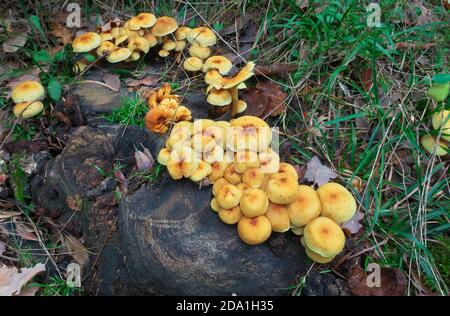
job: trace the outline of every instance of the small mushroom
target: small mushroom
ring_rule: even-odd
[[[215,181],[221,178],[223,178],[226,168],[230,165],[230,163],[225,161],[217,161],[212,164],[212,171],[208,178],[211,183],[215,183]]]
[[[277,204],[287,204],[292,203],[295,199],[297,195],[297,189],[298,185],[297,181],[286,175],[282,175],[277,178],[271,178],[267,183],[266,192],[271,202]]]
[[[268,219],[271,224],[272,230],[272,231],[282,233],[288,231],[290,228],[290,222],[288,213],[286,207],[283,205],[269,203],[269,205],[265,214],[264,214]]]
[[[219,56],[215,55],[217,56],[212,56],[206,59],[201,70],[205,73],[213,69],[219,71],[219,73],[223,76],[228,74],[232,68],[232,64],[230,60],[227,58],[223,56]]]
[[[231,183],[224,178],[220,178],[216,180],[213,185],[212,192],[214,196],[217,196],[217,194],[222,187]]]
[[[257,245],[262,243],[266,241],[270,237],[272,230],[270,221],[263,215],[251,218],[242,216],[237,225],[238,230],[238,234],[242,241],[249,245]]]
[[[260,167],[261,171],[265,174],[269,174],[274,173],[279,171],[280,162],[280,158],[278,154],[270,148],[267,149],[259,153]]]
[[[107,31],[109,32],[104,32],[100,33],[101,40],[102,42],[106,41],[110,41],[114,39],[111,33],[111,31]]]
[[[115,45],[118,46],[123,43],[125,43],[129,37],[129,35],[128,34],[125,34],[121,35],[115,39]]]
[[[250,188],[245,190],[242,196],[239,204],[242,212],[246,217],[253,217],[265,214],[267,210],[269,203],[268,198],[265,192],[259,189],[254,188]]]
[[[164,50],[160,50],[158,53],[159,56],[164,58],[168,56],[169,56],[170,52],[169,54],[169,51]]]
[[[169,174],[173,179],[177,180],[183,177],[189,177],[193,175],[198,168],[199,162],[195,157],[195,153],[192,148],[185,146],[178,146],[172,150],[171,155],[168,161],[167,168]]]
[[[321,215],[329,218],[340,224],[349,220],[355,215],[357,208],[356,202],[352,194],[343,186],[337,183],[330,182],[322,185],[317,189],[317,193],[320,199],[321,205]]]
[[[111,52],[117,49],[118,48],[116,45],[109,41],[105,41],[101,43],[101,45],[97,48],[96,52],[98,56],[102,56]]]
[[[279,165],[278,175],[281,174],[286,175],[292,177],[297,183],[298,181],[298,174],[294,166],[290,164],[285,162],[281,162]],[[275,176],[276,178],[276,175]]]
[[[242,182],[240,183],[239,183],[236,185],[237,187],[241,192],[241,194],[244,194],[246,190],[250,189],[251,187],[247,184]]]
[[[167,148],[164,148],[159,151],[157,158],[158,163],[159,163],[162,165],[166,166],[170,157],[171,151],[171,150]]]
[[[240,174],[236,172],[234,164],[231,164],[225,169],[224,174],[224,178],[228,181],[233,184],[237,184],[241,182],[241,176]]]
[[[183,68],[187,71],[193,72],[197,72],[202,69],[203,62],[200,58],[196,57],[190,57],[186,59],[183,64]]]
[[[191,134],[192,136],[191,126],[181,123],[186,123],[184,122],[180,122],[176,124],[175,125],[166,142],[166,147],[170,148],[169,149],[173,148],[178,145],[183,145],[188,143],[189,142],[190,144]]]
[[[22,118],[25,119],[33,117],[39,114],[44,110],[44,106],[42,102],[37,100],[29,102],[21,102],[14,105],[13,111],[14,115],[18,118]]]
[[[87,32],[76,37],[72,43],[73,52],[78,53],[88,52],[96,48],[101,45],[102,40],[100,35],[94,32]]]
[[[257,117],[251,116],[243,116],[231,121],[231,127],[227,134],[227,146],[234,151],[238,151],[249,150],[257,152],[263,151],[269,147],[272,137],[272,132],[268,124],[263,120]]]
[[[121,36],[126,34],[125,28],[121,27],[113,27],[111,30],[111,34],[114,39],[116,39]]]
[[[148,53],[148,52],[150,48],[150,44],[148,40],[138,35],[134,35],[128,39],[128,49],[131,51],[137,50],[144,53],[144,54]]]
[[[174,35],[176,40],[181,41],[181,40],[185,40],[187,35],[191,30],[191,28],[185,26],[181,26],[176,30]]]
[[[335,257],[324,257],[313,251],[308,247],[307,246],[303,246],[305,247],[305,251],[308,257],[315,262],[322,264],[328,263],[332,261]],[[301,239],[303,242],[304,243],[304,239]]]
[[[162,16],[162,17],[157,18],[155,23],[152,27],[151,32],[154,36],[158,37],[162,37],[172,33],[178,28],[178,25],[175,19],[171,17],[166,16]]]
[[[107,61],[111,63],[116,63],[125,60],[131,56],[132,52],[127,48],[120,48],[110,52],[108,56],[106,57]]]
[[[210,48],[206,47],[204,47],[195,44],[190,46],[189,51],[190,56],[195,57],[197,57],[203,60],[207,59],[210,56],[211,52]]]
[[[237,102],[237,106],[236,113],[239,114],[244,112],[247,108],[247,104],[246,102],[242,100],[238,100]]]
[[[239,222],[240,218],[242,217],[242,213],[239,206],[237,206],[230,209],[226,209],[222,208],[219,209],[218,214],[219,218],[226,224],[233,225]]]
[[[291,232],[295,234],[296,235],[300,236],[303,235],[304,231],[304,227],[299,227],[291,226],[290,228]]]
[[[258,154],[252,151],[241,151],[237,153],[236,152],[234,162],[235,164],[235,168],[236,172],[240,173],[240,174],[245,172],[250,169],[257,168],[261,165],[259,159]]]
[[[140,53],[136,51],[134,51],[126,61],[137,61],[140,57]]]
[[[442,133],[441,138],[447,141],[450,141],[450,110],[443,110],[438,112],[437,112],[433,115],[432,120],[432,125],[435,130],[440,131],[442,128]]]
[[[157,21],[156,17],[153,14],[149,13],[141,13],[136,16],[132,18],[128,21],[128,25],[131,30],[138,30],[142,28],[148,28],[153,26]]]
[[[189,177],[191,181],[198,182],[202,180],[208,176],[212,171],[211,165],[205,162],[200,160],[198,164],[197,170]]]
[[[230,209],[235,207],[238,206],[241,198],[241,193],[239,189],[234,185],[230,184],[227,184],[220,188],[215,196],[219,205],[221,208]]]
[[[173,111],[168,110],[170,109],[155,107],[157,108],[150,109],[147,113],[145,117],[145,124],[146,128],[153,132],[160,134],[166,133],[168,131],[172,115],[173,117]]]
[[[287,205],[287,210],[289,215],[290,221],[293,226],[299,227],[303,226],[307,224],[312,220],[320,215],[321,211],[321,203],[318,195],[316,191],[310,187],[306,185],[299,185],[297,190],[297,194],[294,201]]]
[[[264,173],[258,168],[253,168],[245,171],[242,175],[242,182],[247,184],[248,185],[253,188],[260,188],[261,185],[264,179]]]
[[[220,82],[223,77],[220,74],[217,70],[209,70],[205,75],[204,80],[206,84],[217,90],[221,90],[220,87],[221,87]],[[229,91],[227,90],[222,90],[225,91]],[[208,90],[207,88],[207,92],[209,92]],[[231,98],[231,93],[230,96]]]
[[[12,91],[11,96],[14,103],[30,102],[42,99],[45,95],[45,91],[43,87],[39,82],[35,81],[25,81],[18,84]]]
[[[175,42],[175,46],[174,51],[177,52],[181,52],[186,46],[186,42],[183,40],[175,40],[177,41],[173,41]]]
[[[431,154],[433,154],[433,153],[437,156],[444,156],[450,153],[450,149],[448,145],[443,139],[439,139],[439,143],[436,137],[435,137],[431,135],[427,134],[421,137],[421,144],[425,150]]]
[[[165,40],[162,47],[163,50],[170,51],[174,50],[176,47],[176,43],[174,41],[170,40]]]
[[[333,258],[341,252],[345,244],[345,236],[338,224],[331,219],[326,217],[317,217],[307,224],[304,229],[304,240],[305,244],[310,250],[323,257],[329,258]]]
[[[188,32],[186,38],[190,43],[204,47],[209,47],[215,45],[217,41],[217,38],[215,34],[210,28],[206,27],[197,27]]]
[[[216,212],[219,212],[220,208],[220,207],[216,199],[217,198],[212,198],[214,199],[211,199],[210,205],[212,210]]]

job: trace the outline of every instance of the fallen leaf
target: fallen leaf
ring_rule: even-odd
[[[56,22],[52,22],[50,23],[50,27],[52,30],[52,34],[59,39],[61,44],[64,45],[72,43],[72,39],[73,33],[67,28],[63,26],[63,24]]]
[[[14,53],[25,45],[28,39],[28,37],[26,33],[20,33],[9,39],[3,43],[3,48],[4,52],[9,53]]]
[[[431,87],[427,90],[427,95],[432,98],[437,102],[439,102],[443,101],[447,98],[449,94],[450,85],[449,81],[445,83],[433,83]]]
[[[87,249],[73,236],[69,234],[66,234],[62,235],[62,242],[64,246],[75,261],[79,264],[83,266],[89,262],[89,255]]]
[[[372,68],[369,67],[360,72],[360,79],[364,88],[366,92],[369,92],[371,89],[373,85],[373,75]]]
[[[130,87],[143,86],[152,86],[156,83],[157,83],[159,79],[151,76],[145,76],[144,78],[137,80],[131,80],[127,82],[127,85]]]
[[[82,210],[82,205],[83,201],[81,197],[78,195],[71,196],[71,195],[66,198],[66,203],[67,207],[73,211],[78,211],[78,212]]]
[[[107,73],[105,73],[103,77],[103,80],[106,85],[114,92],[119,92],[120,88],[120,79],[119,75]]]
[[[368,282],[372,277],[367,275],[360,266],[356,266],[350,270],[348,278],[348,285],[353,295],[360,296],[403,296],[406,292],[406,279],[404,273],[399,269],[380,267],[380,286],[369,287]]]
[[[250,21],[255,20],[253,19],[259,15],[258,11],[254,11],[242,16],[240,15],[236,20],[234,24],[224,28],[221,32],[220,32],[222,36],[233,34],[239,31],[247,25]]]
[[[4,185],[5,184],[7,179],[7,175],[5,174],[0,174],[0,185]]]
[[[3,265],[0,268],[0,296],[10,296],[19,295],[23,287],[30,281],[38,274],[46,270],[45,265],[41,263],[37,263],[34,267],[30,268],[21,268],[19,273],[17,267],[10,267]]]
[[[269,116],[274,116],[279,115],[285,111],[285,105],[284,101],[287,96],[287,93],[283,92],[279,85],[271,81],[264,81],[259,83],[253,88],[245,89],[242,98],[247,104],[247,109],[245,113],[248,115],[259,116],[257,117],[265,118]]]
[[[316,184],[319,186],[328,182],[332,179],[336,178],[338,175],[332,170],[328,167],[322,164],[317,156],[314,156],[307,164],[307,169],[305,173],[305,176],[307,180]]]
[[[17,235],[21,237],[23,239],[33,241],[37,241],[38,239],[34,231],[31,227],[27,227],[27,226],[21,223],[16,222],[15,225]]]
[[[31,287],[26,287],[22,289],[18,295],[15,296],[19,296],[26,297],[32,296],[35,296],[38,291],[39,291],[40,287],[38,286],[29,286]]]
[[[13,217],[21,215],[21,212],[17,211],[0,211],[0,220],[8,219]]]
[[[255,67],[255,74],[256,76],[261,75],[267,76],[282,75],[286,75],[298,69],[298,65],[296,64],[279,63],[275,63],[268,66],[266,66],[260,65]]]
[[[135,155],[136,165],[139,171],[148,171],[152,169],[154,163],[154,159],[150,152],[145,153],[139,150],[135,152]]]
[[[352,234],[354,234],[358,233],[363,226],[362,225],[360,222],[364,217],[364,213],[360,211],[359,211],[348,221],[344,223],[343,224],[342,228],[348,231]]]

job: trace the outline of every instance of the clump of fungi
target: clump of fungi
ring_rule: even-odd
[[[300,236],[300,243],[304,246],[307,256],[317,263],[329,263],[343,250],[345,243],[345,236],[340,224],[348,221],[355,215],[357,207],[353,195],[343,186],[337,183],[327,183],[320,186],[317,190],[307,185],[300,184],[296,169],[289,163],[281,162],[277,153],[271,149],[271,132],[267,123],[259,118],[251,116],[242,116],[229,122],[204,119],[191,122],[180,122],[175,125],[157,159],[160,164],[167,166],[169,174],[173,179],[189,178],[195,182],[206,181],[212,184],[212,198],[210,204],[212,210],[218,213],[220,220],[226,224],[232,225],[237,224],[237,231],[241,240],[249,245],[257,245],[266,241],[272,232],[283,233],[289,231]]]
[[[209,28],[204,26],[192,28],[185,26],[179,26],[174,18],[167,16],[156,17],[151,13],[141,13],[124,22],[118,21],[112,21],[110,30],[106,31],[88,32],[80,35],[72,42],[73,52],[82,53],[90,52],[100,57],[106,57],[107,61],[111,63],[136,61],[149,52],[151,48],[158,47],[158,55],[163,58],[173,55],[179,56],[182,51],[187,49],[189,56],[183,62],[183,68],[191,74],[204,73],[204,80],[207,85],[207,102],[211,105],[209,109],[212,116],[217,117],[224,114],[231,108],[231,116],[244,112],[247,107],[246,103],[238,98],[238,90],[246,88],[245,81],[253,75],[254,63],[249,62],[233,76],[227,77],[233,69],[232,62],[224,56],[212,55],[212,48],[218,42],[215,32]],[[88,66],[85,60],[79,60],[74,67],[77,72],[81,72]],[[164,111],[158,110],[159,114],[155,117],[165,116]]]
[[[192,120],[191,112],[187,107],[180,105],[179,96],[171,94],[171,86],[168,84],[164,84],[161,88],[151,94],[148,101],[149,110],[145,117],[145,125],[150,131],[162,134],[167,132],[172,123],[183,121],[188,121]]]
[[[45,91],[43,86],[39,82],[35,81],[25,81],[18,84],[13,90],[11,95],[12,99],[15,104],[13,112],[16,117],[25,119],[33,117],[39,114],[44,110],[44,106],[41,100],[45,97]]]

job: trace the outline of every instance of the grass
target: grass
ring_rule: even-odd
[[[450,34],[449,13],[437,3],[422,2],[426,7],[416,7],[414,1],[388,0],[380,2],[383,24],[377,28],[367,26],[366,19],[368,14],[362,2],[356,0],[330,1],[325,6],[322,1],[312,0],[303,8],[294,0],[275,0],[262,2],[255,0],[234,1],[204,3],[197,1],[158,1],[153,11],[158,15],[176,15],[183,24],[190,26],[207,23],[217,31],[234,24],[235,19],[255,10],[258,14],[252,19],[258,30],[249,55],[258,64],[273,64],[279,62],[295,63],[299,67],[291,76],[280,78],[270,78],[280,84],[289,95],[287,114],[269,120],[272,125],[277,125],[283,133],[282,143],[289,143],[291,161],[302,165],[316,155],[339,173],[339,181],[352,189],[365,216],[364,230],[359,239],[377,247],[367,254],[367,261],[375,261],[386,267],[401,268],[409,278],[414,273],[438,294],[449,294],[449,263],[448,258],[448,234],[450,230],[450,204],[449,161],[424,152],[419,142],[421,136],[430,132],[430,117],[437,108],[450,108],[450,98],[444,103],[435,103],[425,95],[433,75],[439,73],[449,73],[448,64]],[[72,81],[73,75],[70,66],[75,58],[69,49],[53,56],[42,51],[55,43],[50,39],[27,43],[22,51],[30,66],[47,67],[40,77],[46,87],[55,80],[62,84]],[[124,125],[141,125],[148,106],[138,98],[125,100],[122,106],[106,117],[108,121]],[[103,14],[105,10],[127,16],[148,10],[148,1],[117,1],[111,9],[99,0],[83,6],[84,15]],[[47,29],[33,14],[42,14],[45,8],[39,7],[39,13],[31,12],[23,5],[35,33],[40,34]],[[19,128],[14,133],[14,140],[31,139],[35,135],[33,130]],[[157,179],[161,168],[157,163],[152,173],[135,174],[153,183]],[[437,18],[419,26],[415,23],[426,10]],[[224,44],[238,51],[240,46],[233,33]],[[432,44],[429,48],[395,48],[402,43],[421,45]],[[365,88],[361,77],[365,71],[373,84],[369,91]],[[0,77],[19,77],[23,69],[17,69],[0,75]],[[172,81],[175,86],[183,88],[185,83],[165,76],[164,81]],[[356,178],[362,182],[362,189],[353,188],[352,183]],[[415,294],[414,282],[409,282],[408,294]],[[8,103],[4,97],[0,99],[0,108]],[[302,278],[297,288],[301,289],[306,281]],[[52,96],[58,95],[58,83]],[[143,71],[146,65],[140,64],[138,70]]]

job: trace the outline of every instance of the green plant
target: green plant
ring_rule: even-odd
[[[66,281],[57,276],[50,276],[47,283],[32,283],[28,286],[38,286],[40,289],[39,295],[44,296],[68,296],[81,295],[84,289],[80,288],[69,286]]]
[[[110,114],[104,117],[110,122],[117,123],[127,126],[130,125],[144,126],[144,117],[148,110],[148,106],[143,100],[138,97],[134,98],[124,98],[122,106],[116,109]]]

